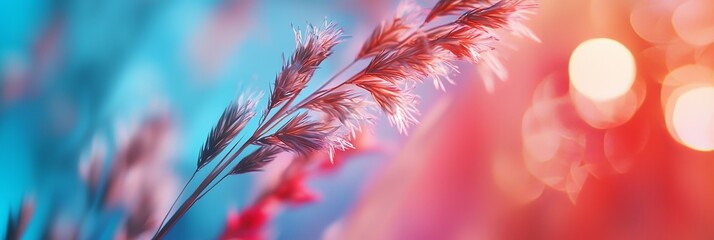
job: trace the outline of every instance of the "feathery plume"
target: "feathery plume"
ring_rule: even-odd
[[[450,82],[448,75],[449,70],[455,70],[455,68],[449,61],[449,56],[444,54],[447,52],[432,48],[433,44],[427,41],[427,39],[420,37],[401,48],[394,51],[380,53],[371,61],[365,69],[362,75],[350,81],[355,81],[360,78],[379,78],[394,84],[413,82],[421,82],[423,78],[431,77],[440,82],[442,78]]]
[[[256,102],[250,99],[244,100],[242,98],[237,102],[232,102],[224,111],[215,127],[211,131],[205,142],[199,155],[199,158],[197,162],[197,169],[201,169],[205,166],[226,148],[229,143],[237,136],[255,114],[254,110],[256,105]]]
[[[477,7],[466,12],[457,19],[456,22],[462,24],[470,26],[477,29],[495,29],[508,26],[509,21],[511,21],[512,15],[520,11],[535,7],[537,5],[531,4],[524,4],[524,0],[501,0],[490,6],[481,7]]]
[[[230,172],[231,175],[259,171],[267,164],[273,160],[274,160],[278,153],[283,151],[281,148],[273,146],[263,146],[261,147],[242,159]]]
[[[480,61],[482,53],[495,49],[488,44],[495,42],[496,41],[495,37],[484,32],[468,26],[457,26],[448,25],[431,30],[428,34],[429,40],[437,47],[449,51],[457,60],[464,60],[472,63],[476,63]]]
[[[343,40],[342,29],[337,27],[335,23],[325,21],[323,25],[322,29],[309,25],[304,38],[299,30],[294,30],[296,42],[296,49],[291,59],[284,63],[281,71],[276,77],[269,104],[267,109],[271,109],[297,95],[302,89],[306,87],[307,82],[311,79],[319,65],[328,57],[332,54],[332,48]]]
[[[323,149],[327,143],[326,137],[329,136],[338,128],[327,123],[310,119],[308,112],[304,112],[294,117],[273,134],[258,140],[259,144],[267,146],[272,145],[277,146],[285,150],[297,153],[301,155],[306,155],[311,152]]]
[[[340,150],[344,151],[348,149],[353,149],[355,148],[353,144],[349,141],[347,137],[351,136],[353,138],[355,137],[355,133],[353,131],[351,135],[343,133],[339,134],[335,134],[327,137],[328,143],[327,150],[328,148],[328,154],[330,161],[330,163],[334,163],[334,161],[335,149],[339,148]]]
[[[432,9],[427,16],[425,22],[430,22],[437,17],[442,16],[453,14],[457,12],[464,11],[474,8],[480,7],[484,5],[490,4],[491,0],[439,0]]]
[[[504,80],[508,78],[508,73],[503,65],[496,52],[491,51],[481,54],[479,58],[480,62],[476,67],[483,82],[487,91],[492,92],[494,91],[495,85],[496,80]]]
[[[378,77],[364,77],[356,79],[351,83],[369,92],[376,102],[387,115],[390,123],[391,124],[396,126],[400,133],[406,134],[406,129],[412,125],[418,123],[415,115],[419,113],[416,107],[418,101],[418,97],[412,94],[407,90],[403,90],[398,86],[396,84]]]
[[[370,103],[357,93],[351,90],[341,90],[329,93],[319,98],[316,98],[306,103],[304,108],[320,112],[325,114],[331,119],[337,119],[343,127],[347,129],[350,135],[355,136],[355,131],[360,130],[362,125],[371,123],[374,117],[369,113]]]
[[[384,21],[375,29],[369,39],[365,43],[357,56],[358,59],[369,57],[377,54],[387,48],[394,47],[400,43],[407,34],[411,27],[405,24],[403,19],[395,17],[392,21]]]
[[[528,19],[528,15],[533,14],[538,5],[536,2],[528,0],[501,0],[490,6],[486,6],[475,8],[466,12],[459,17],[455,22],[461,24],[486,31],[502,28],[512,32],[516,35],[526,37],[540,43],[540,39],[528,28],[522,22]]]
[[[414,0],[405,0],[400,3],[396,14],[391,21],[382,21],[373,31],[370,37],[366,40],[357,56],[357,59],[361,59],[374,56],[383,51],[397,46],[408,36],[412,29],[417,23],[416,19],[421,11],[421,8],[412,1]]]

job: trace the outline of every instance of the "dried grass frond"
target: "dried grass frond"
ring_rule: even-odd
[[[291,58],[287,61],[284,60],[283,67],[276,77],[268,106],[268,109],[272,109],[291,98],[295,97],[302,89],[306,87],[307,82],[311,79],[319,65],[328,57],[333,53],[332,48],[343,40],[343,30],[334,23],[325,21],[322,28],[308,25],[305,35],[303,36],[300,30],[294,29],[296,44],[296,48]]]
[[[430,22],[437,17],[449,15],[468,10],[474,8],[482,7],[482,6],[490,4],[493,0],[439,0],[435,5],[429,13],[426,18],[425,22]]]
[[[408,126],[418,123],[418,121],[415,117],[419,112],[415,105],[418,103],[418,96],[414,95],[408,90],[404,90],[394,83],[378,77],[363,77],[355,80],[351,83],[369,92],[381,109],[387,114],[390,124],[396,126],[400,133],[406,134]]]
[[[429,31],[428,37],[434,46],[435,46],[448,51],[455,56],[455,60],[464,60],[472,63],[476,63],[480,61],[482,53],[493,50],[492,43],[497,40],[494,36],[468,26],[453,26],[449,25]]]
[[[265,165],[274,160],[277,155],[284,150],[280,148],[273,146],[263,146],[261,147],[245,157],[231,170],[229,174],[233,175],[237,174],[241,174],[251,172],[260,171]]]
[[[211,131],[205,142],[199,155],[199,158],[197,162],[197,169],[201,169],[205,166],[226,148],[247,124],[255,114],[255,109],[257,101],[249,98],[248,99],[230,103],[228,107],[223,112],[216,125]]]
[[[316,98],[306,103],[304,108],[320,112],[325,114],[331,119],[337,119],[342,126],[348,131],[350,135],[354,136],[356,131],[361,130],[361,126],[367,124],[371,124],[374,119],[373,115],[369,113],[373,104],[365,99],[358,93],[353,90],[341,90],[339,91],[331,92],[319,98]]]
[[[314,151],[322,150],[327,145],[327,137],[337,130],[337,127],[325,122],[315,120],[310,118],[308,112],[303,112],[294,117],[274,133],[258,140],[259,144],[266,146],[272,145],[280,147],[287,151],[294,152],[304,156]]]
[[[405,0],[400,3],[396,15],[389,21],[382,21],[373,31],[370,37],[366,40],[357,56],[357,59],[361,59],[374,56],[385,50],[396,47],[408,37],[414,27],[418,25],[418,19],[421,14],[422,9],[412,0]]]
[[[407,25],[402,18],[395,18],[390,21],[384,21],[376,28],[374,30],[372,34],[365,43],[357,56],[358,59],[374,56],[385,49],[397,46],[408,34],[411,29],[411,26]]]
[[[344,133],[338,134],[334,134],[330,136],[327,137],[328,142],[328,146],[327,146],[329,158],[331,163],[334,163],[335,148],[344,151],[348,149],[355,149],[355,147],[350,141],[347,137],[350,136],[354,138],[356,133],[352,132],[352,136]]]
[[[534,7],[537,5],[528,4],[524,4],[524,0],[501,0],[489,6],[481,7],[477,7],[466,12],[459,17],[455,22],[461,24],[467,25],[477,29],[481,29],[483,30],[507,27],[512,17],[512,15],[522,10],[526,10]]]

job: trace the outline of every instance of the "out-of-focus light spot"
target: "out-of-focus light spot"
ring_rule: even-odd
[[[699,65],[685,65],[678,68],[668,74],[662,84],[664,89],[665,88],[679,87],[687,85],[696,84],[705,84],[714,83],[714,72],[709,68]]]
[[[560,146],[560,136],[555,124],[556,121],[551,121],[542,118],[545,116],[551,116],[541,110],[546,106],[541,106],[547,103],[542,103],[540,107],[536,106],[529,108],[524,115],[522,125],[522,134],[524,149],[534,160],[541,161],[547,161],[554,157]]]
[[[569,90],[569,85],[567,81],[567,73],[558,72],[560,73],[553,72],[548,75],[540,82],[538,84],[533,91],[532,102],[534,104],[544,102],[553,101],[558,98],[566,96]]]
[[[673,7],[667,5],[659,2],[640,1],[633,9],[630,16],[630,22],[634,30],[639,36],[647,41],[655,43],[662,43],[667,42],[676,37],[671,21]]]
[[[661,101],[669,129],[672,127],[671,118],[676,98],[670,96],[675,95],[680,96],[683,92],[682,87],[686,86],[701,85],[714,85],[714,72],[709,68],[699,65],[684,65],[672,71],[666,76],[662,82],[661,95]],[[680,93],[676,95],[675,91]]]
[[[579,165],[583,164],[584,148],[585,143],[583,138],[573,139],[568,139],[562,138],[560,146],[554,156],[546,161],[540,161],[527,154],[524,154],[524,161],[529,172],[543,183],[552,188],[561,191],[566,191],[571,180],[571,167],[574,165]]]
[[[550,187],[560,191],[566,191],[566,185],[570,178],[570,170],[572,165],[582,163],[585,140],[581,135],[561,124],[561,120],[557,117],[559,112],[565,106],[570,104],[566,101],[561,101],[566,98],[559,98],[560,100],[553,100],[536,104],[527,111],[523,118],[522,133],[524,148],[524,161],[527,168],[530,173],[543,183]]]
[[[668,44],[666,52],[666,65],[669,70],[673,70],[678,68],[684,65],[691,64],[695,63],[695,52],[693,48],[685,43],[680,42],[676,43]]]
[[[714,1],[708,0],[690,0],[680,5],[675,11],[672,17],[672,23],[677,34],[686,42],[693,45],[703,46],[708,44],[714,42],[714,14],[711,13],[714,8]]]
[[[571,91],[570,96],[579,116],[590,126],[599,129],[608,129],[620,126],[630,120],[642,104],[646,95],[646,87],[644,83],[637,81],[633,85],[625,94],[613,99],[605,101],[594,101],[584,96],[577,91]]]
[[[574,51],[571,56],[569,64],[569,72],[571,83],[576,90],[588,98],[597,101],[605,101],[619,97],[627,93],[634,81],[636,68],[634,58],[628,49],[623,45],[615,40],[604,38],[587,40],[580,44]]]
[[[678,137],[682,144],[693,149],[701,151],[709,151],[714,150],[714,86],[705,86],[691,89],[685,92],[677,98],[673,114],[673,122],[674,132]]]

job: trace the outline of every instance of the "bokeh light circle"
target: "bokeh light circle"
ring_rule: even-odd
[[[605,101],[613,99],[626,94],[634,83],[636,68],[634,58],[630,51],[623,45],[615,40],[603,38],[589,40],[582,43],[574,50],[570,58],[569,67],[570,82],[575,89],[587,98],[597,101]]]
[[[682,144],[699,151],[709,151],[714,150],[714,86],[703,86],[688,90],[678,97],[674,106],[673,119],[673,124],[674,130]]]
[[[714,10],[714,1],[708,0],[690,0],[680,5],[675,11],[672,17],[672,24],[679,37],[689,44],[700,46],[704,46],[714,42],[714,14],[712,14],[712,10]]]
[[[642,38],[647,41],[654,43],[666,43],[677,37],[673,27],[671,20],[674,9],[676,6],[669,6],[673,3],[654,2],[648,1],[639,1],[633,8],[630,17],[630,22],[634,31]]]
[[[714,71],[708,67],[691,64],[682,66],[672,71],[666,76],[662,82],[660,98],[667,128],[670,134],[677,142],[682,143],[684,142],[675,129],[674,119],[675,109],[681,96],[693,89],[710,86],[714,86]]]

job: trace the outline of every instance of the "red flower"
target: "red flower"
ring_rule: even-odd
[[[230,239],[232,240],[236,239],[247,240],[256,240],[267,239],[263,232],[263,228],[267,223],[269,219],[269,215],[267,212],[267,204],[259,204],[248,208],[239,213],[235,212],[229,213],[228,220],[226,228],[219,239],[226,240]]]

